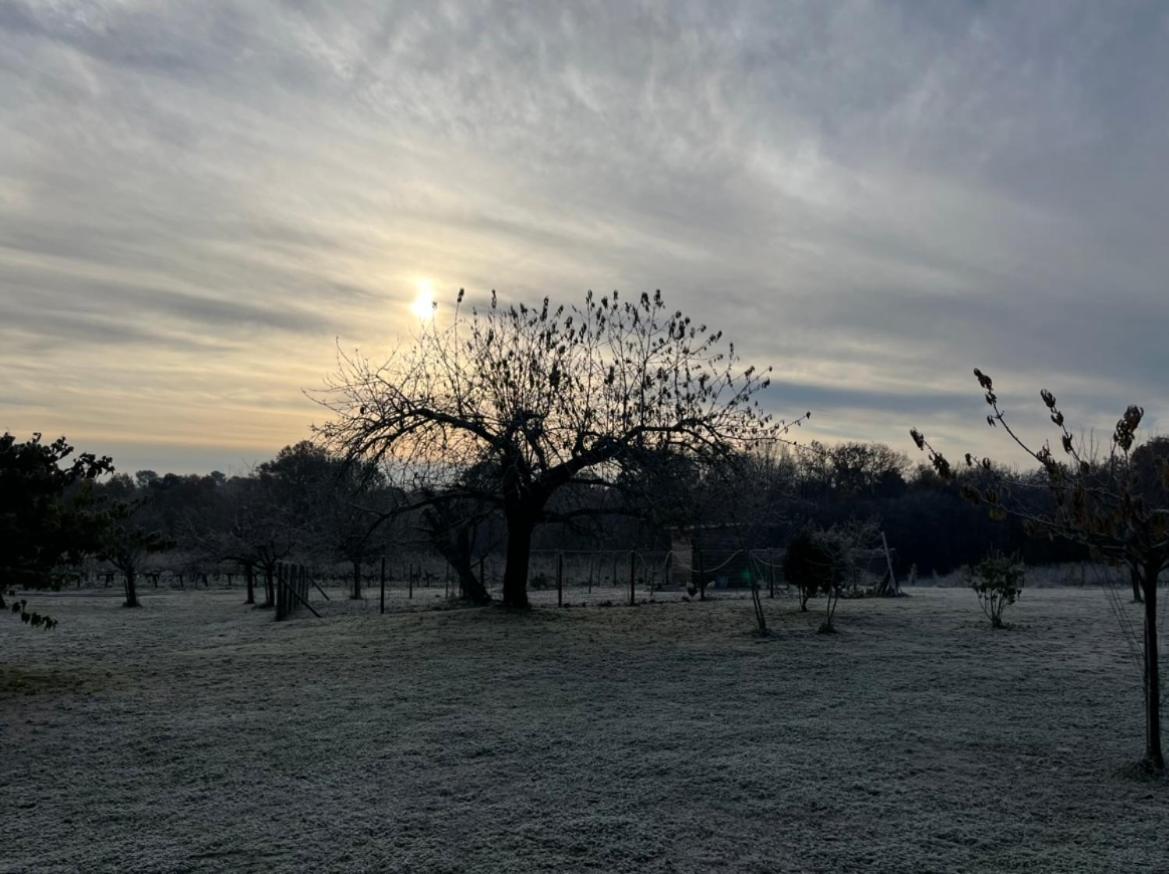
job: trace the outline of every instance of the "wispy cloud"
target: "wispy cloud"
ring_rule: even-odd
[[[911,423],[987,446],[968,369],[981,364],[1018,389],[1020,406],[1047,384],[1087,421],[1106,429],[1126,402],[1142,401],[1161,428],[1168,419],[1169,249],[1162,240],[1169,215],[1169,117],[1162,110],[1169,83],[1169,10],[1145,3],[598,3],[594,4],[109,2],[0,4],[0,363],[16,385],[0,399],[0,428],[63,430],[80,440],[126,433],[125,445],[160,445],[179,468],[207,461],[206,445],[251,446],[260,455],[301,436],[316,410],[299,395],[331,367],[334,340],[383,346],[409,327],[406,305],[423,277],[441,290],[498,288],[503,295],[579,299],[585,289],[664,290],[669,302],[725,329],[747,356],[780,370],[770,401],[782,415],[813,407],[823,436],[900,440]],[[63,380],[79,391],[57,400]]]

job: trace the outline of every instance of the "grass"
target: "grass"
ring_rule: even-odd
[[[757,638],[749,599],[724,594],[706,603],[665,600],[631,609],[614,606],[565,610],[542,606],[523,616],[492,609],[427,610],[440,600],[424,589],[410,603],[395,591],[387,616],[377,614],[377,600],[324,602],[325,617],[274,623],[271,612],[242,607],[240,591],[143,592],[144,610],[123,611],[109,598],[36,596],[62,624],[51,634],[3,626],[4,676],[38,677],[35,693],[0,682],[0,731],[8,759],[0,805],[10,815],[0,870],[767,871],[1169,871],[1169,787],[1122,773],[1142,752],[1140,675],[1100,589],[1030,589],[1008,616],[1012,630],[993,633],[968,590],[918,587],[910,598],[842,600],[835,635],[816,635],[821,610],[800,614],[794,597],[764,600],[771,635]],[[601,590],[593,598],[621,604],[621,593]],[[81,677],[76,685],[43,681],[47,677]]]

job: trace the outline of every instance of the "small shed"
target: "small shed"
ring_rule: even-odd
[[[704,578],[708,587],[718,589],[749,587],[753,578],[762,574],[760,559],[769,556],[774,559],[783,552],[775,547],[786,540],[786,527],[782,525],[761,526],[738,523],[714,523],[670,528],[671,544],[671,556],[669,584],[677,587],[700,586]]]

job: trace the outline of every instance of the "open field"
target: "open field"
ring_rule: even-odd
[[[798,614],[793,597],[766,601],[774,637],[755,639],[749,602],[725,594],[710,602],[504,613],[496,609],[422,610],[440,601],[423,589],[409,607],[396,591],[388,615],[378,616],[376,602],[330,601],[320,621],[307,614],[277,625],[269,612],[240,607],[241,591],[154,592],[146,588],[143,610],[129,611],[101,591],[33,599],[62,622],[51,634],[8,625],[0,630],[0,731],[5,757],[0,804],[5,816],[0,871],[73,870],[764,871],[1169,871],[1169,786],[1120,775],[1142,750],[1140,676],[1101,589],[1033,589],[1008,616],[1015,628],[992,633],[967,589],[918,588],[906,599],[841,601],[836,636],[815,635],[820,613]]]

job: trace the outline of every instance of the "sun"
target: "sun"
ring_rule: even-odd
[[[418,294],[410,306],[411,313],[422,320],[429,320],[434,317],[435,301],[433,286],[429,280],[423,280],[418,283]]]

